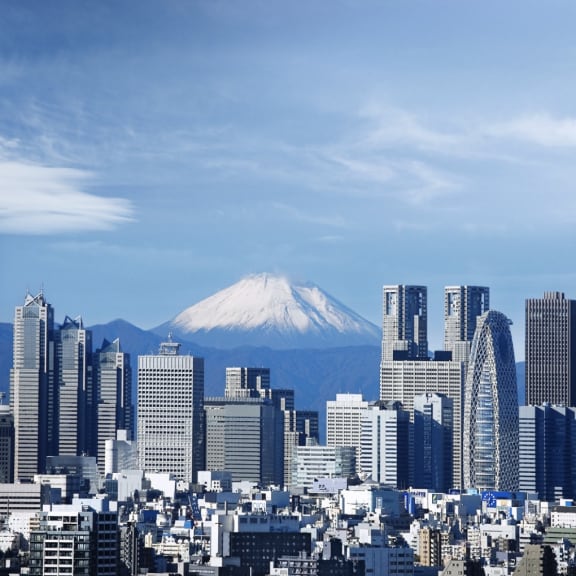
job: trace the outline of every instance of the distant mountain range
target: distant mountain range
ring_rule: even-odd
[[[130,354],[133,371],[133,399],[136,403],[136,372],[138,355],[157,353],[160,344],[171,332],[175,340],[182,343],[181,352],[205,358],[205,396],[223,396],[226,366],[260,366],[270,368],[272,388],[294,388],[297,409],[319,410],[322,432],[327,400],[335,399],[337,392],[361,393],[367,401],[379,398],[380,330],[312,284],[291,284],[283,277],[265,274],[249,277],[185,310],[173,319],[150,331],[143,330],[124,320],[119,319],[92,327],[94,349],[100,348],[104,339],[111,341],[118,337],[123,350]],[[12,324],[0,323],[0,391],[9,392],[9,372],[12,365]],[[524,363],[517,363],[520,405],[524,403]]]

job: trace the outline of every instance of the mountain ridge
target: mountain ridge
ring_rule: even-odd
[[[337,347],[359,345],[379,345],[381,333],[379,328],[312,283],[292,283],[285,276],[264,273],[250,275],[183,310],[171,320],[151,330],[158,335],[170,332],[184,339],[193,341],[201,345],[223,348],[232,348],[240,345],[265,346],[276,349]]]

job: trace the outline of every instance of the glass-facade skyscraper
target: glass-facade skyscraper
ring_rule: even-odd
[[[27,294],[23,305],[15,308],[13,351],[13,366],[10,376],[10,404],[14,416],[15,444],[14,475],[15,479],[32,479],[35,474],[45,471],[46,457],[49,453],[56,453],[55,423],[57,402],[55,380],[54,311],[42,292],[35,296]]]
[[[479,317],[473,341],[466,379],[463,440],[464,470],[464,488],[505,490],[518,490],[518,404],[515,359],[508,318],[502,313],[491,310]]]
[[[540,405],[546,402],[557,405],[568,406],[576,406],[576,301],[567,299],[562,292],[546,292],[543,298],[526,300],[525,351],[526,405]]]

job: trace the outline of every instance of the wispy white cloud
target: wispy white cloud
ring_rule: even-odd
[[[118,225],[131,221],[134,215],[132,204],[127,200],[119,198],[110,198],[94,195],[84,190],[93,177],[92,173],[77,169],[46,166],[11,160],[0,160],[0,234],[52,234],[112,229]]]
[[[493,138],[511,138],[529,143],[547,147],[576,147],[576,118],[567,117],[559,118],[554,117],[547,113],[539,114],[527,115],[504,122],[491,125],[481,131],[486,135]]]

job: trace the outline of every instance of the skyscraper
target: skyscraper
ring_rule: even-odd
[[[94,356],[94,383],[98,400],[97,405],[97,456],[99,469],[103,474],[105,467],[106,441],[116,439],[118,430],[126,431],[125,437],[129,442],[132,438],[132,427],[131,376],[130,356],[121,350],[119,338],[110,343],[105,339],[101,348],[97,350]]]
[[[363,400],[362,394],[341,393],[336,395],[336,400],[327,401],[327,429],[326,444],[329,446],[350,446],[355,448],[356,452],[356,458],[358,459],[360,455],[360,445],[362,416],[365,411],[369,409],[369,405],[368,401]]]
[[[196,480],[197,472],[205,468],[204,386],[204,359],[179,354],[179,344],[170,341],[161,344],[159,354],[138,356],[138,440],[139,464],[144,470],[158,472],[173,472],[178,479],[191,482]]]
[[[409,486],[409,478],[410,468],[409,464],[410,452],[409,448],[410,436],[409,430],[410,424],[410,413],[402,409],[401,402],[374,403],[361,413],[360,447],[357,458],[359,471],[371,477],[373,481],[381,483],[401,489]]]
[[[23,306],[16,307],[14,325],[13,366],[10,376],[10,403],[14,417],[15,437],[15,468],[14,473],[16,479],[31,479],[36,473],[45,471],[47,453],[55,453],[56,445],[55,429],[56,407],[54,336],[54,313],[52,307],[46,301],[42,292],[36,296],[27,295]]]
[[[74,319],[66,316],[64,322],[56,333],[59,401],[58,420],[58,435],[59,441],[57,454],[74,456],[86,453],[95,455],[95,446],[93,442],[93,419],[96,406],[95,402],[92,379],[92,341],[91,332],[85,329],[81,317]]]
[[[465,387],[464,432],[464,487],[469,488],[504,490],[518,490],[518,403],[514,352],[508,318],[502,313],[490,310],[482,315],[478,320],[472,346]]]
[[[382,360],[407,359],[428,359],[427,324],[427,290],[425,286],[395,285],[383,287],[383,325]]]
[[[427,290],[425,286],[384,286],[384,295],[382,357],[380,368],[380,401],[401,401],[404,410],[409,411],[413,421],[414,397],[420,394],[433,393],[443,394],[453,399],[454,420],[452,445],[454,451],[452,480],[455,487],[462,487],[462,433],[463,391],[465,376],[465,363],[458,360],[452,360],[450,354],[436,353],[433,360],[429,359],[427,336]],[[411,481],[414,476],[413,458],[411,458]],[[411,452],[412,456],[414,445],[411,441]],[[450,335],[455,331],[450,328]],[[459,286],[457,293],[461,293]]]
[[[401,402],[404,409],[410,412],[413,420],[414,399],[418,394],[437,393],[445,395],[453,400],[453,469],[452,478],[454,487],[462,488],[462,424],[464,397],[463,390],[465,378],[465,366],[463,362],[447,360],[419,360],[415,361],[388,361],[382,362],[381,369],[380,400],[385,401],[397,400]]]
[[[576,498],[576,408],[547,405],[539,406],[519,406],[519,490],[538,493],[540,499],[550,502],[556,501],[560,498]]]
[[[12,414],[8,405],[0,404],[0,484],[10,483],[14,481],[14,419]]]
[[[489,288],[485,287],[461,285],[462,286],[445,286],[444,309],[444,320],[445,324],[444,335],[444,350],[452,352],[452,360],[467,362],[469,355],[478,317],[489,309]]]
[[[414,398],[414,459],[416,463],[414,477],[414,486],[424,488],[446,493],[453,485],[452,477],[453,473],[453,424],[454,420],[453,399],[444,395],[427,393],[419,395]]]
[[[205,401],[206,421],[206,465],[208,470],[230,472],[234,481],[246,480],[270,484],[283,484],[283,461],[284,453],[283,430],[283,416],[270,398],[229,398],[207,397]]]
[[[526,299],[525,349],[526,405],[540,405],[546,402],[557,405],[576,406],[576,301],[567,299],[562,292],[546,292],[543,299]]]

